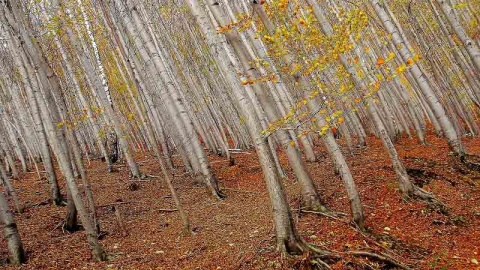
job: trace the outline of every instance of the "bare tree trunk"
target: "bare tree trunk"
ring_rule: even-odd
[[[7,200],[5,198],[4,194],[0,192],[0,221],[3,225],[4,229],[4,235],[7,242],[7,246],[9,253],[10,259],[10,263],[18,265],[24,262],[26,258],[22,243],[20,237],[17,226],[14,219],[13,215],[10,210],[8,204]]]
[[[23,208],[19,200],[15,190],[9,178],[8,178],[4,169],[3,166],[0,166],[0,179],[1,181],[4,185],[8,194],[11,196],[14,203],[15,208],[19,214],[23,212]],[[1,158],[0,161],[1,163]]]
[[[73,232],[78,230],[78,226],[77,211],[73,198],[70,191],[67,186],[67,192],[66,190],[67,196],[67,211],[65,220],[64,227],[67,231]]]
[[[117,138],[119,144],[126,159],[130,169],[133,176],[138,178],[142,176],[138,166],[135,161],[128,147],[128,143],[124,136],[122,129],[118,120],[119,119],[116,113],[113,109],[113,104],[109,87],[107,79],[105,74],[103,65],[100,57],[97,45],[93,32],[92,32],[88,16],[86,13],[85,8],[81,0],[77,0],[79,5],[82,13],[83,19],[84,24],[91,42],[94,54],[97,62],[98,74],[102,82],[104,89],[104,93],[100,94],[105,97],[107,103],[105,107],[106,111],[109,116],[110,120],[113,122],[114,132],[110,132],[107,134],[108,138],[107,141],[110,142],[111,148],[113,147],[113,152],[111,153],[109,158],[112,160],[114,156],[118,155],[116,150],[117,144]]]
[[[261,165],[273,209],[273,217],[276,231],[277,247],[280,252],[285,253],[302,253],[307,251],[307,247],[296,231],[288,204],[273,158],[266,140],[261,134],[262,129],[255,112],[252,108],[251,102],[243,91],[233,91],[246,118],[246,123],[251,136],[254,141],[255,148]],[[220,54],[220,58],[229,59],[229,57],[218,42],[211,25],[208,21],[207,15],[197,1],[193,0],[189,0],[188,4],[207,40],[210,50]],[[221,68],[229,69],[223,61],[219,61]],[[208,4],[208,8],[217,9],[218,2],[213,5]]]
[[[410,68],[412,74],[414,78],[426,99],[428,105],[431,109],[436,118],[439,123],[452,151],[453,151],[461,158],[463,158],[465,153],[460,139],[457,134],[446,112],[444,107],[433,91],[432,87],[423,71],[419,68],[418,64],[414,62]],[[392,37],[394,45],[399,49],[402,59],[406,62],[413,57],[395,25],[384,7],[385,3],[382,3],[378,0],[370,0],[376,12],[387,31]]]
[[[480,50],[476,43],[470,38],[464,28],[461,24],[454,12],[451,5],[445,0],[436,0],[441,7],[443,12],[447,18],[451,26],[459,38],[462,42],[476,68],[478,73],[480,73]]]
[[[350,203],[350,207],[354,221],[363,229],[364,225],[364,216],[360,198],[350,170],[342,153],[335,139],[331,130],[328,130],[326,134],[322,136],[322,140],[328,151],[330,156],[334,162],[335,166],[339,173],[344,183]],[[312,99],[307,96],[306,98],[308,101],[307,105],[309,109],[310,113],[314,114],[319,126],[322,127],[326,125],[326,121],[320,113],[320,107],[316,100]],[[262,6],[258,4],[254,4],[255,10],[260,17],[267,30],[272,34],[275,30],[273,25],[269,20]],[[299,81],[301,86],[305,89],[311,89],[309,80],[300,74],[294,74],[295,79]],[[293,64],[293,58],[290,54],[286,54],[284,57],[286,63],[290,65]]]
[[[61,130],[57,130],[53,125],[45,101],[37,90],[36,97],[47,132],[49,138],[56,154],[58,162],[65,177],[74,202],[79,214],[87,236],[88,241],[92,250],[93,254],[97,260],[106,260],[105,253],[99,243],[97,237],[94,227],[93,227],[83,203],[71,169],[65,139],[61,133]],[[19,41],[23,50],[29,57],[35,66],[42,84],[43,88],[52,87],[54,91],[61,92],[59,80],[52,71],[45,58],[38,44],[32,41],[35,37],[31,28],[28,22],[22,6],[19,1],[10,1],[11,4],[2,8],[2,12],[3,18],[0,18],[9,24]],[[50,102],[51,107],[56,105]]]

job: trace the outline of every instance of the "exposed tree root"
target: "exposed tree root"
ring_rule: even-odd
[[[414,186],[414,189],[412,193],[413,196],[426,201],[432,201],[437,200],[434,195],[417,186]]]
[[[332,260],[332,259],[336,260],[340,260],[342,258],[330,251],[320,249],[314,245],[304,242],[303,243],[303,244],[307,250],[307,251],[311,253],[311,258],[310,262],[312,265],[317,267],[317,269],[331,269],[331,268],[327,262],[324,261],[327,259]]]
[[[313,266],[316,266],[317,269],[331,269],[331,268],[328,264],[321,260],[317,259],[316,260],[315,258],[310,261]]]
[[[466,160],[464,160],[463,163],[467,165],[469,168],[473,170],[478,171],[480,172],[480,163],[475,162]]]
[[[305,210],[317,212],[327,213],[331,211],[324,205],[324,202],[319,199],[318,196],[308,195],[301,195],[303,196],[299,196],[297,202],[295,203],[299,205],[297,210],[298,212],[298,216],[299,218],[304,209]]]
[[[379,254],[368,251],[358,250],[346,252],[338,252],[321,249],[314,245],[308,243],[302,240],[297,240],[292,246],[292,243],[281,243],[278,247],[283,256],[295,255],[299,255],[303,253],[310,253],[310,264],[318,269],[331,269],[331,266],[326,262],[330,260],[337,261],[343,259],[342,254],[347,255],[351,255],[361,257],[368,257],[395,267],[406,270],[410,270],[411,268],[388,255],[389,254],[381,253]]]
[[[389,264],[404,270],[410,270],[411,268],[397,261],[391,257],[386,254],[382,253],[381,255],[379,254],[374,253],[365,251],[351,251],[347,253],[356,256],[363,256],[372,258]]]
[[[278,243],[277,246],[278,250],[284,258],[293,255],[301,255],[307,253],[309,253],[312,259],[312,263],[318,266],[321,266],[320,269],[330,269],[329,264],[322,260],[327,259],[340,259],[340,257],[330,251],[321,249],[314,245],[308,243],[301,239],[295,237],[295,239],[289,239],[291,240],[286,239]]]
[[[480,172],[480,155],[466,154],[464,156],[460,157],[460,161],[464,164],[471,170],[478,172]]]
[[[409,195],[411,195],[416,198],[420,199],[425,202],[433,209],[444,215],[448,215],[450,210],[447,205],[446,205],[438,199],[432,194],[419,187],[415,186],[414,187],[414,191]]]
[[[215,189],[217,190],[212,190],[213,195],[216,199],[221,200],[227,198],[227,195],[219,190]]]
[[[301,209],[309,210],[311,211],[322,212],[326,213],[331,211],[323,204],[317,200],[318,201],[311,202],[308,204],[306,204],[302,205]]]

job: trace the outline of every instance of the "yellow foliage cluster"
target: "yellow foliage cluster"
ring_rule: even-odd
[[[246,79],[241,80],[241,84],[245,86],[248,85],[252,85],[256,83],[272,81],[273,83],[277,83],[278,82],[278,78],[276,74],[274,73],[272,73],[265,76],[260,77],[256,78],[251,78],[247,77]]]
[[[252,24],[252,19],[250,15],[243,13],[241,13],[236,15],[237,19],[237,21],[224,25],[218,28],[217,27],[216,33],[226,33],[231,31],[236,28],[236,30],[241,31],[243,31],[250,28]]]

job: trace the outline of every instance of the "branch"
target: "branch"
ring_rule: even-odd
[[[177,209],[156,209],[153,211],[168,212],[175,212],[179,210]]]

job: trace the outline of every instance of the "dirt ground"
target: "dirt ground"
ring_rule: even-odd
[[[234,154],[236,165],[228,167],[228,161],[216,156],[210,156],[212,168],[228,197],[222,201],[212,198],[205,188],[195,184],[189,177],[175,176],[174,182],[192,225],[195,236],[183,236],[181,222],[177,213],[160,210],[175,208],[165,184],[156,182],[158,177],[135,181],[129,178],[127,168],[119,164],[116,173],[108,173],[100,160],[85,163],[92,183],[103,234],[101,243],[108,253],[110,260],[106,262],[95,262],[91,257],[83,230],[71,234],[61,229],[66,208],[48,205],[48,186],[45,180],[39,181],[35,173],[26,173],[13,182],[21,200],[26,206],[25,214],[15,216],[29,260],[20,269],[309,269],[312,259],[309,255],[281,258],[275,249],[271,208],[259,164],[254,152]],[[480,269],[480,172],[473,171],[450,156],[446,142],[429,134],[427,147],[418,145],[414,139],[402,138],[396,144],[400,156],[416,184],[433,193],[450,208],[449,214],[443,214],[422,202],[403,199],[398,189],[392,166],[379,140],[369,137],[367,149],[357,149],[348,161],[361,196],[369,232],[362,233],[351,226],[348,218],[331,218],[310,213],[299,213],[299,186],[287,167],[288,178],[284,181],[299,233],[306,241],[339,254],[340,259],[327,261],[333,269],[395,269],[392,265],[369,257],[351,255],[352,251],[366,251],[389,256],[414,269]],[[307,164],[323,200],[330,209],[350,214],[342,180],[334,174],[332,164],[323,148],[317,146],[318,162]],[[154,158],[150,156],[138,156],[143,173],[161,175]],[[464,142],[470,154],[480,154],[480,139],[465,138]],[[6,243],[2,237],[0,244],[0,267],[16,269],[7,265]],[[125,236],[117,223],[113,203],[117,203],[127,231]],[[140,186],[135,192],[128,188],[132,181]]]

